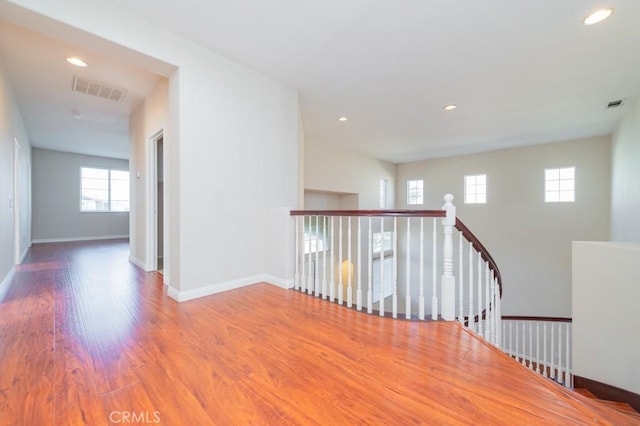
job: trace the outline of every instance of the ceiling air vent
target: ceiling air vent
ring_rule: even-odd
[[[84,79],[74,76],[73,81],[72,90],[78,92],[114,101],[119,102],[124,98],[127,92],[126,90],[103,83]]]
[[[610,101],[608,104],[607,108],[615,108],[619,107],[623,105],[623,99],[618,99],[620,100]]]

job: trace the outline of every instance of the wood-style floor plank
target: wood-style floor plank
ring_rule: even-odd
[[[167,297],[158,273],[146,273],[129,263],[127,240],[109,241],[35,245],[0,299],[0,425],[91,425],[155,423],[170,425],[431,424],[558,424],[634,424],[635,420],[539,377],[455,323],[405,321],[366,315],[295,291],[288,291],[263,283],[180,304]]]

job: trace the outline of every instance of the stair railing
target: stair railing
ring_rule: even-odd
[[[573,388],[573,376],[571,360],[571,346],[572,318],[566,318],[528,316],[503,316],[503,351],[526,367],[567,387]]]
[[[295,218],[295,263],[294,288],[357,310],[395,318],[402,316],[407,319],[457,320],[500,348],[502,337],[500,299],[502,292],[501,276],[496,263],[486,249],[475,236],[455,215],[452,195],[447,193],[442,210],[350,210],[292,211],[291,215]]]

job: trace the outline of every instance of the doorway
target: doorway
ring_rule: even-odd
[[[149,178],[148,197],[149,213],[147,220],[147,245],[148,249],[147,266],[148,271],[154,271],[164,272],[166,268],[164,255],[166,251],[165,246],[165,218],[164,209],[165,189],[164,144],[163,130],[160,130],[149,139]]]

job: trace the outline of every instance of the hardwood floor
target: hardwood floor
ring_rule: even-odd
[[[533,374],[456,324],[440,322],[418,323],[369,316],[293,291],[284,290],[264,283],[180,304],[165,295],[158,273],[145,273],[128,262],[128,241],[111,241],[34,245],[9,287],[0,293],[0,425],[161,424],[169,425],[320,424],[332,425],[355,424],[633,424],[630,419]]]

